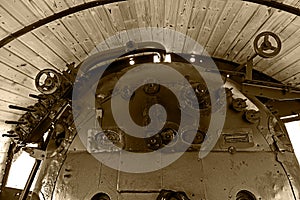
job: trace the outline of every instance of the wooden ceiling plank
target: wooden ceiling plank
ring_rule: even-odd
[[[5,124],[5,122],[6,120],[11,121],[18,121],[22,115],[22,113],[17,113],[12,110],[13,111],[5,110],[1,110],[0,108],[0,120],[3,120]]]
[[[292,65],[297,62],[298,62],[299,59],[300,45],[298,45],[298,48],[293,51],[285,56],[279,61],[277,62],[264,72],[265,73],[271,76],[278,74],[286,69],[291,65]]]
[[[205,48],[208,53],[208,54],[213,55],[222,39],[226,32],[229,28],[235,18],[235,17],[241,8],[243,4],[243,2],[241,1],[233,1],[229,0],[223,11],[214,31],[211,35],[211,36],[206,45]]]
[[[0,100],[0,112],[3,112],[19,116],[20,117],[25,113],[24,111],[14,110],[8,108],[9,104],[10,105],[12,104],[6,103],[6,105],[3,105]]]
[[[63,0],[45,0],[46,3],[54,13],[57,13],[64,10],[68,9],[69,7],[65,1]]]
[[[73,14],[62,18],[62,22],[65,26],[66,28],[76,40],[85,50],[88,53],[93,49],[95,48],[95,44],[94,44],[86,33],[79,21],[78,22],[77,18],[75,14]]]
[[[108,49],[102,46],[101,47],[99,46],[98,45],[101,40],[101,37],[99,40],[98,36],[102,36],[98,34],[97,33],[94,28],[93,21],[91,16],[89,10],[83,10],[74,14],[75,18],[78,22],[83,31],[89,39],[94,45],[96,47],[92,48],[98,51],[100,51],[104,49],[102,48]],[[85,3],[84,0],[74,1],[75,0],[70,1],[64,0],[65,2],[68,6],[70,8],[80,4],[84,4]],[[99,49],[100,48],[102,49]]]
[[[166,27],[166,28],[164,32],[164,42],[163,42],[166,47],[168,51],[174,52],[175,51],[174,46],[174,32],[176,29],[177,20],[179,5],[180,0],[165,0],[165,16],[164,14],[165,19],[165,23],[164,27]]]
[[[83,4],[86,2],[94,1],[96,0],[88,0],[90,1],[84,0],[65,0],[66,3],[71,7]]]
[[[243,28],[247,23],[250,18],[255,14],[259,6],[256,4],[244,3],[242,7],[236,16],[233,22],[230,26],[228,30],[223,37],[221,41],[216,49],[217,49],[213,56],[219,58],[226,58],[228,57],[227,52],[236,39]]]
[[[129,38],[127,34],[124,22],[118,3],[114,3],[110,4],[107,4],[103,6],[106,8],[106,12],[109,18],[111,25],[112,26],[114,31],[115,31],[114,36],[112,40],[110,40],[112,44],[107,44],[112,48],[121,46],[125,46],[126,44],[129,40]],[[121,33],[122,31],[122,34],[118,34]],[[116,44],[115,46],[113,45]],[[119,41],[119,45],[118,43]]]
[[[180,3],[179,4],[177,14],[177,20],[176,25],[175,27],[177,32],[186,33],[187,29],[189,23],[190,17],[194,3],[194,0],[182,0],[178,2]]]
[[[0,88],[8,90],[18,94],[20,94],[27,97],[29,94],[30,93],[35,93],[38,91],[35,88],[34,81],[29,85],[25,85],[20,82],[18,82],[14,80],[12,80],[4,76],[0,75],[0,81],[1,83]]]
[[[276,64],[268,65],[269,67],[264,68],[263,71],[265,73],[270,75],[271,76],[275,75],[275,74],[279,73],[287,68],[295,62],[295,58],[294,60],[293,56],[288,56],[291,54],[295,56],[295,55],[299,55],[300,49],[299,50],[300,45],[299,43],[295,45],[293,43],[293,46],[291,45],[293,49],[293,51],[290,51],[289,54],[286,54],[280,58],[284,60],[277,60]],[[258,68],[261,70],[262,70],[262,68]],[[291,58],[291,60],[288,59]],[[281,64],[285,63],[284,64],[284,65]],[[300,57],[295,57],[298,58]]]
[[[9,99],[3,99],[0,95],[0,106],[1,104],[6,105],[15,105],[23,107],[27,107],[32,105],[36,103],[37,101],[33,99],[25,99],[25,101],[21,102],[16,102],[12,101]],[[9,109],[8,106],[7,109]]]
[[[187,30],[187,36],[196,41],[197,41],[198,35],[201,29],[202,28],[206,13],[207,12],[210,1],[208,0],[204,0],[200,1],[196,0],[192,8],[191,15],[188,25]],[[187,43],[186,41],[183,51],[184,52],[190,52],[191,50],[193,51],[195,44],[191,44],[191,42]],[[193,53],[197,53],[199,52],[195,52]]]
[[[54,14],[53,10],[51,9],[47,3],[43,0],[31,0],[29,1],[23,1],[28,7],[29,8],[33,11],[32,12],[36,13],[36,15],[40,14],[41,18],[43,18],[48,17]]]
[[[210,6],[209,4],[208,10],[205,17],[202,28],[201,29],[198,36],[197,41],[204,49],[205,47],[211,34],[215,28],[217,24],[216,22],[217,22],[220,17],[222,12],[223,12],[224,6],[226,6],[227,2],[223,0],[217,1],[218,0],[214,1],[211,1]]]
[[[179,7],[179,4],[180,0],[165,0],[165,27],[172,29],[175,29],[177,22],[177,15]]]
[[[0,61],[1,72],[1,76],[4,77],[6,77],[25,86],[29,87],[33,87],[33,78],[32,78],[27,75],[26,75],[22,72],[11,67],[6,64],[5,64]]]
[[[28,25],[37,21],[38,19],[36,15],[28,9],[28,7],[22,2],[24,1],[3,1],[1,2],[1,6],[5,7],[6,10],[15,18],[24,25]]]
[[[50,31],[48,27],[44,26],[41,27],[33,31],[33,34],[46,44],[50,48],[61,56],[65,62],[70,63],[74,62],[78,63],[80,61],[75,56],[70,50],[67,46],[66,46]]]
[[[114,39],[110,38],[113,36],[118,32],[118,29],[112,23],[111,9],[104,6],[99,6],[94,8],[94,9],[97,13],[97,17],[96,21],[100,27],[100,31],[101,30],[104,37],[105,39],[109,38],[111,39],[107,40],[107,45],[111,48],[113,48],[117,46],[122,46],[120,39],[121,38],[114,37]]]
[[[8,121],[18,121],[20,117],[20,115],[16,115],[16,114],[3,111],[0,111],[0,122],[2,126],[6,127],[4,131],[6,132],[6,131],[10,130],[15,126],[11,125],[6,125],[5,123],[6,119]]]
[[[2,28],[3,29],[8,32],[11,33],[12,33],[18,30],[23,28],[24,26],[15,18],[9,13],[0,5],[0,24]]]
[[[138,24],[140,29],[141,37],[142,41],[152,41],[152,36],[151,21],[152,19],[150,7],[151,7],[150,2],[149,0],[138,0],[140,1],[135,1],[135,6],[137,17]]]
[[[195,3],[193,7],[190,22],[188,28],[188,30],[187,35],[192,38],[192,39],[197,40],[199,32],[200,32],[203,22],[205,18],[206,13],[208,9],[210,0],[205,0],[201,1],[195,1]]]
[[[185,46],[187,30],[189,23],[192,11],[193,6],[194,4],[194,0],[181,0],[179,3],[179,8],[177,14],[177,21],[176,26],[175,28],[176,32],[180,32],[182,34],[176,34],[174,38],[174,44],[174,48],[176,52],[183,52]],[[184,52],[187,53],[192,53],[192,51],[188,51],[190,52]]]
[[[119,8],[125,25],[127,32],[128,36],[131,41],[140,42],[142,41],[141,36],[140,30],[137,28],[139,28],[137,12],[136,10],[134,1],[126,1],[122,2],[119,2]],[[150,9],[154,6],[153,4]]]
[[[293,76],[295,73],[296,72],[300,72],[300,58],[298,58],[298,59],[281,71],[273,75],[272,76],[277,79],[280,80],[286,80]]]
[[[105,49],[109,49],[109,47],[105,40],[106,37],[104,36],[108,36],[108,34],[103,26],[102,27],[101,20],[99,20],[98,13],[95,8],[92,8],[87,11],[90,13],[90,19],[94,25],[93,24],[95,31],[96,29],[97,35],[97,36],[101,42],[101,43],[96,45],[100,47],[97,47],[97,48],[105,50]]]
[[[4,29],[0,26],[0,39],[2,39],[8,36],[9,36],[10,33]]]
[[[67,47],[69,48],[69,49],[78,60],[82,61],[87,55],[87,50],[82,46],[81,45],[65,26],[63,22],[61,20],[57,20],[59,21],[52,22],[47,25],[47,26],[52,33]]]
[[[268,8],[264,6],[259,6],[258,10],[255,13],[250,19],[247,23],[242,29],[239,35],[226,52],[227,56],[228,55],[227,59],[236,61],[235,59],[236,55],[240,52],[245,45],[253,36],[256,32],[265,22],[271,16],[273,11],[269,12]]]
[[[7,50],[8,49],[12,52],[26,61],[40,70],[49,68],[54,69],[52,65],[49,62],[39,55],[38,51],[36,52],[34,51],[19,40],[15,40],[8,44],[7,46]]]
[[[27,96],[31,93],[36,93],[36,91],[28,89],[28,88],[20,86],[15,84],[17,83],[6,80],[3,80],[3,77],[1,77],[0,80],[1,80],[1,84],[0,89],[15,94],[17,94],[23,97],[29,97]],[[4,96],[3,97],[1,92],[2,99],[6,99],[9,100],[8,97]],[[34,88],[33,86],[32,88]]]
[[[95,23],[94,19],[91,15],[90,11],[88,10],[84,10],[77,14],[77,18],[83,27],[83,28],[89,37],[93,42],[93,43],[99,51],[103,51],[109,49],[108,45],[104,42],[103,43],[104,39],[100,30],[98,28],[97,30],[97,25]]]
[[[106,12],[107,12],[106,8],[103,6],[99,6],[91,9],[95,11],[95,15],[93,15],[95,19],[95,23],[96,22],[104,37],[104,38],[108,38],[113,35],[115,34],[115,30],[112,26],[110,22],[109,16],[108,16]]]
[[[20,106],[20,104],[14,100],[8,99],[8,101],[3,101],[7,99],[2,99],[5,97],[0,97],[1,98],[0,103],[0,109],[2,110],[6,110],[7,112],[11,112],[18,113],[25,112],[23,111],[13,110],[8,107],[8,105],[16,105]],[[15,96],[16,94],[6,90],[7,89],[0,88],[1,94],[2,92],[5,94],[6,94],[10,93],[9,97],[12,98],[12,97],[16,99]],[[24,106],[24,104],[28,105],[26,107],[29,105],[31,104],[28,104],[33,102],[35,101],[28,99],[26,99],[25,100],[26,103],[23,103]],[[24,100],[24,99],[20,98],[17,99],[22,100]],[[6,91],[4,92],[2,91]],[[21,97],[23,97],[22,95]]]
[[[282,82],[286,84],[290,84],[292,85],[300,88],[300,72],[299,69],[296,73],[295,71],[294,74],[290,77],[285,77],[281,79]]]
[[[298,0],[291,0],[287,1],[287,4],[295,7],[299,7],[300,5],[300,1]]]
[[[1,95],[0,99],[11,103],[15,105],[19,105],[23,103],[24,106],[25,102],[26,102],[27,105],[31,105],[29,104],[35,101],[29,97],[22,96],[21,94],[14,93],[8,90],[0,88],[0,91]]]
[[[54,52],[45,44],[34,35],[31,32],[20,37],[19,40],[23,42],[26,45],[33,50],[33,51],[38,52],[39,55],[49,62],[52,66],[58,70],[61,69],[63,69],[66,64],[66,62],[55,52]]]
[[[150,2],[151,8],[150,6],[151,20],[152,32],[152,36],[153,40],[158,42],[162,44],[164,39],[163,30],[164,26],[165,12],[165,0],[150,0]]]
[[[97,37],[102,35],[100,33],[100,35],[95,31],[92,18],[90,14],[89,10],[83,10],[78,12],[77,12],[73,15],[82,29],[82,32],[89,38],[90,42],[94,44],[94,48],[96,51],[100,51],[104,49],[107,49],[107,47],[98,45],[101,40],[102,42],[103,38],[98,39],[100,38]],[[64,0],[66,4],[67,4],[69,8],[76,6],[75,5],[83,4],[86,3],[82,0],[76,2],[74,1],[68,1]]]
[[[50,13],[52,14],[52,12],[48,12],[48,14],[46,10],[47,9],[44,9],[40,8],[40,6],[36,4],[34,0],[29,0],[31,1],[22,1],[25,6],[26,4],[26,6],[39,20],[46,17],[50,15]],[[44,2],[42,1],[38,0],[40,1],[38,2]]]
[[[34,79],[35,75],[39,72],[38,68],[37,68],[15,54],[7,48],[5,47],[1,48],[0,49],[0,60],[5,64],[19,71]]]

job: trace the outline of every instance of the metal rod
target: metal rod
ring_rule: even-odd
[[[29,98],[30,97],[41,100],[47,99],[45,97],[37,96],[39,95],[29,94]]]
[[[24,111],[30,112],[34,112],[37,110],[28,108],[12,105],[9,105],[9,108],[12,109]]]
[[[16,132],[14,130],[10,130],[6,132],[10,134],[12,134]]]
[[[266,0],[242,0],[245,1],[251,2],[263,5],[274,8],[282,10],[296,15],[300,16],[300,9],[291,5],[285,4],[281,2],[283,1]]]
[[[2,137],[18,137],[18,135],[14,134],[16,135],[10,134],[2,134]]]
[[[21,121],[5,121],[6,124],[27,124],[27,122]]]

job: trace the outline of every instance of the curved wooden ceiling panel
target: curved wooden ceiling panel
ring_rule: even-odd
[[[150,27],[160,27],[177,31],[187,35],[199,42],[207,51],[212,56],[239,63],[243,63],[254,52],[252,44],[256,35],[263,31],[271,31],[279,35],[283,43],[282,51],[277,57],[270,59],[255,58],[255,68],[283,82],[300,85],[300,17],[289,13],[265,6],[238,0],[130,0],[126,1],[93,7],[58,19],[25,34],[0,48],[0,65],[1,69],[0,82],[1,97],[0,102],[0,120],[15,118],[6,107],[11,102],[22,106],[33,101],[28,97],[28,93],[38,93],[34,87],[34,76],[42,69],[49,68],[63,70],[67,64],[72,62],[79,63],[86,58],[89,52],[97,46],[99,51],[109,49],[112,44],[103,43],[100,47],[96,45],[120,31],[127,31],[126,38],[118,38],[113,45],[120,45],[129,38],[137,38],[141,41],[151,38],[169,43],[181,42],[184,38],[174,38],[170,35],[163,35],[158,32],[154,32]],[[0,6],[0,40],[21,29],[33,23],[72,7],[93,1],[75,0],[22,0],[8,1],[2,0]],[[300,1],[292,0],[283,0],[285,4],[299,7]],[[145,28],[138,32],[129,31],[133,28]],[[186,45],[184,50],[194,48]]]

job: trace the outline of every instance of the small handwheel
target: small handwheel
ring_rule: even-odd
[[[49,69],[44,69],[46,70],[41,70],[37,75],[35,81],[35,85],[38,91],[39,91],[44,94],[52,94],[59,88],[61,84],[61,80],[60,76],[55,70]]]
[[[265,31],[267,32],[263,32],[256,36],[255,40],[254,41],[254,48],[256,53],[260,56],[264,58],[271,58],[279,54],[279,53],[281,49],[281,41],[279,37],[274,33],[273,32]],[[270,41],[270,36],[273,39],[271,40]]]
[[[244,115],[246,120],[250,123],[254,123],[252,124],[259,122],[260,118],[260,112],[252,109],[248,110],[247,110]]]

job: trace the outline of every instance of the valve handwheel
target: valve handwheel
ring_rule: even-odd
[[[38,91],[39,91],[44,94],[51,94],[55,92],[60,86],[61,84],[61,80],[60,76],[55,70],[49,69],[43,69],[45,70],[41,70],[37,75],[35,81],[35,85]]]
[[[281,49],[281,41],[279,37],[274,33],[273,32],[265,31],[267,32],[263,32],[256,36],[255,40],[254,41],[254,48],[256,53],[260,56],[264,58],[271,58],[279,54],[279,53]],[[271,41],[270,38],[273,38]],[[276,41],[276,45],[275,43]]]

